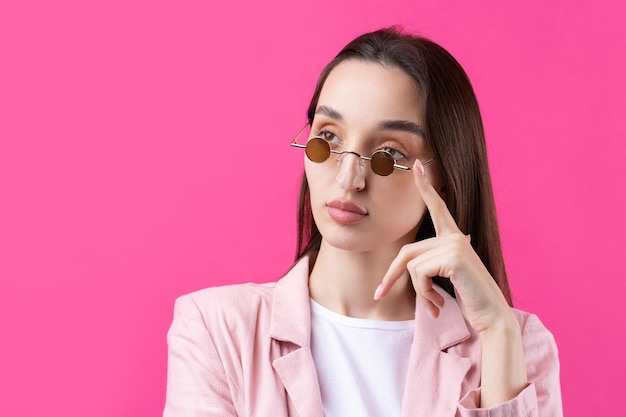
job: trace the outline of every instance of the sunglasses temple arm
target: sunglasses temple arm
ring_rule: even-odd
[[[297,140],[299,137],[307,127],[309,125],[308,121],[300,130],[293,140],[292,142],[292,146],[303,148],[306,146],[302,145],[298,145],[296,144]]]
[[[406,170],[404,171],[412,170],[412,168],[410,167],[405,166],[396,164],[394,163],[393,167],[397,169]]]
[[[396,164],[394,162],[394,168],[400,169],[408,171],[413,169],[410,167],[405,166]],[[432,158],[422,162],[422,165],[425,165],[429,163],[434,161],[437,158]]]

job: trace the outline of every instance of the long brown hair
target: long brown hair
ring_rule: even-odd
[[[400,68],[414,80],[419,87],[423,107],[425,139],[433,150],[441,169],[444,199],[450,212],[462,232],[470,235],[473,247],[499,286],[508,302],[512,304],[501,246],[487,158],[483,126],[478,104],[471,84],[465,72],[457,61],[442,47],[425,38],[407,34],[396,28],[388,28],[361,35],[344,47],[341,51],[323,70],[319,78],[307,112],[308,121],[312,123],[322,88],[330,72],[340,63],[349,59],[374,62]],[[320,249],[321,235],[313,218],[306,176],[303,176],[299,202],[297,259]],[[416,234],[416,241],[434,236],[434,228],[428,213]],[[454,297],[454,289],[448,279],[436,277],[434,281]]]

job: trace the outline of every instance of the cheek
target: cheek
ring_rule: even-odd
[[[315,188],[316,182],[316,177],[314,173],[311,171],[315,170],[310,166],[310,162],[305,158],[304,167],[304,174],[306,178],[308,184],[309,190]]]
[[[322,198],[321,194],[321,190],[327,188],[328,178],[324,175],[324,171],[322,165],[312,162],[305,157],[304,172],[306,177],[309,189],[310,197],[312,204],[315,205],[320,197]]]
[[[426,207],[423,201],[419,195],[411,196],[396,202],[396,207],[392,216],[392,221],[398,224],[402,224],[405,227],[411,228],[417,226],[422,220],[426,212]]]
[[[420,223],[426,211],[426,207],[411,177],[410,181],[394,184],[389,184],[385,187],[380,187],[371,196],[377,200],[376,206],[380,209],[380,214],[385,220],[385,222],[394,227],[405,228],[411,228]]]

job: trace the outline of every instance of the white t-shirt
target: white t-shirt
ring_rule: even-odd
[[[319,381],[325,417],[388,417],[400,415],[411,344],[414,336],[414,320],[404,321],[385,321],[351,318],[334,312],[311,300],[312,322],[311,347]]]

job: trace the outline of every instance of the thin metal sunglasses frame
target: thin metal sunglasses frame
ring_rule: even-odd
[[[371,164],[372,157],[380,152],[393,161],[393,158],[390,153],[383,150],[379,150],[373,153],[371,157],[365,156],[352,151],[345,150],[341,151],[334,150],[329,146],[329,157],[331,153],[341,155],[348,153],[353,154],[363,160],[370,161],[370,169],[376,174],[382,176],[386,176],[390,175],[392,171],[387,174],[380,174],[376,172]],[[325,141],[325,139],[320,136],[313,136],[308,138],[306,144],[301,144],[297,143],[298,138],[299,138],[309,125],[307,122],[300,130],[291,143],[291,146],[297,148],[306,149],[310,140],[315,139],[319,139]],[[393,168],[409,171],[413,168],[397,164],[394,161]],[[435,160],[435,158],[432,158],[422,163],[423,166]],[[309,157],[314,162],[320,163],[326,161],[328,157],[322,161],[314,161]]]

